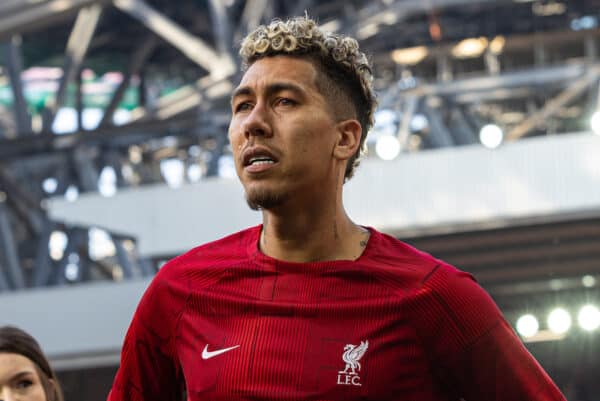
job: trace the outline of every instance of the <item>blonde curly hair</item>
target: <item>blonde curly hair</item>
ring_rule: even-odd
[[[261,58],[279,55],[285,55],[308,58],[320,73],[317,85],[322,93],[328,100],[334,112],[339,119],[355,117],[361,125],[362,131],[359,149],[348,162],[345,173],[345,180],[350,179],[359,163],[360,156],[365,153],[365,139],[374,122],[374,113],[377,103],[372,85],[372,69],[365,54],[359,50],[359,45],[353,38],[321,30],[315,21],[307,17],[298,17],[284,21],[275,20],[267,26],[262,25],[249,34],[242,42],[239,54],[242,59],[242,65],[244,70]]]

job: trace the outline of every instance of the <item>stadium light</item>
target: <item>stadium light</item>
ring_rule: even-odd
[[[52,194],[57,190],[58,186],[58,181],[56,178],[52,177],[47,177],[49,178],[44,179],[42,183],[43,190],[48,194]]]
[[[390,135],[381,135],[377,140],[375,148],[377,154],[381,159],[386,160],[392,160],[399,155],[401,146],[396,136]]]
[[[173,159],[164,159],[160,161],[160,170],[168,186],[172,188],[177,188],[183,185],[185,168],[183,161],[177,159],[171,158]]]
[[[550,312],[547,322],[549,329],[553,332],[557,334],[564,334],[570,329],[572,321],[571,317],[568,311],[562,308],[556,308]]]
[[[496,55],[497,55],[501,54],[505,46],[506,40],[504,36],[499,35],[499,36],[494,37],[494,38],[489,44],[489,48],[490,52]]]
[[[481,128],[479,135],[481,143],[487,148],[494,149],[498,147],[502,142],[504,138],[504,134],[501,128],[495,124],[487,124]]]
[[[69,281],[73,281],[77,280],[79,273],[79,268],[78,264],[69,262],[65,267],[65,276]]]
[[[474,58],[481,56],[487,47],[488,46],[488,42],[487,38],[483,37],[477,38],[468,38],[461,41],[456,45],[452,48],[451,52],[454,57],[459,59]]]
[[[537,319],[534,315],[530,314],[525,314],[518,319],[516,324],[517,332],[522,336],[526,338],[532,337],[538,333],[539,328],[539,324]]]
[[[62,259],[64,255],[64,252],[68,243],[68,237],[64,232],[60,231],[53,231],[50,236],[48,245],[49,251],[50,256],[53,260],[58,261]]]
[[[415,114],[412,118],[409,125],[411,131],[414,132],[419,132],[423,131],[428,128],[429,124],[428,120],[426,116],[422,114]]]
[[[88,249],[90,260],[97,261],[105,258],[114,256],[116,253],[116,248],[113,242],[112,238],[108,232],[99,228],[93,227],[88,230]]]
[[[401,65],[415,65],[421,62],[428,55],[428,51],[427,47],[423,46],[418,46],[414,47],[397,49],[391,52],[391,57],[394,62]]]
[[[188,166],[187,171],[187,175],[188,179],[191,183],[195,183],[199,182],[202,178],[204,174],[204,172],[202,168],[198,163],[195,163]]]
[[[67,259],[68,263],[65,267],[65,272],[64,272],[66,279],[70,281],[74,281],[78,278],[80,270],[79,264],[80,262],[80,258],[78,254],[73,252],[68,255]]]
[[[594,276],[590,275],[586,275],[582,277],[582,284],[584,287],[589,288],[594,287],[596,284],[596,279]]]
[[[581,308],[578,314],[578,321],[579,325],[583,330],[588,331],[594,331],[600,327],[600,311],[595,305],[587,304]]]
[[[64,196],[67,201],[69,202],[73,202],[77,200],[79,196],[79,189],[74,185],[69,185],[65,192]]]
[[[98,189],[101,195],[105,197],[110,197],[115,195],[117,191],[117,178],[115,170],[112,166],[105,166],[102,170],[99,177],[98,184]]]
[[[590,125],[593,133],[597,134],[595,135],[600,135],[600,111],[597,111],[593,113],[593,114],[590,121]]]

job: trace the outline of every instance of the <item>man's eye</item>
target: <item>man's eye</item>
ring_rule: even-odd
[[[298,104],[293,100],[288,98],[279,98],[276,103],[283,106],[290,106]]]
[[[241,102],[235,106],[234,111],[237,112],[248,110],[250,109],[251,105],[249,102]]]

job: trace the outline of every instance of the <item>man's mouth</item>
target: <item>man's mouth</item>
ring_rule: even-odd
[[[253,157],[249,159],[248,165],[252,166],[253,165],[274,164],[276,162],[272,158],[266,157]]]
[[[278,162],[277,158],[273,154],[270,150],[266,148],[261,146],[247,148],[243,153],[242,158],[242,163],[244,167],[249,167],[255,169],[257,169],[262,166],[263,168]]]

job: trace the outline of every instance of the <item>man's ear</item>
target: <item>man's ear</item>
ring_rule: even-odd
[[[338,135],[336,143],[333,150],[333,156],[341,160],[348,160],[356,153],[360,145],[362,130],[360,123],[356,119],[343,120],[337,124]]]

